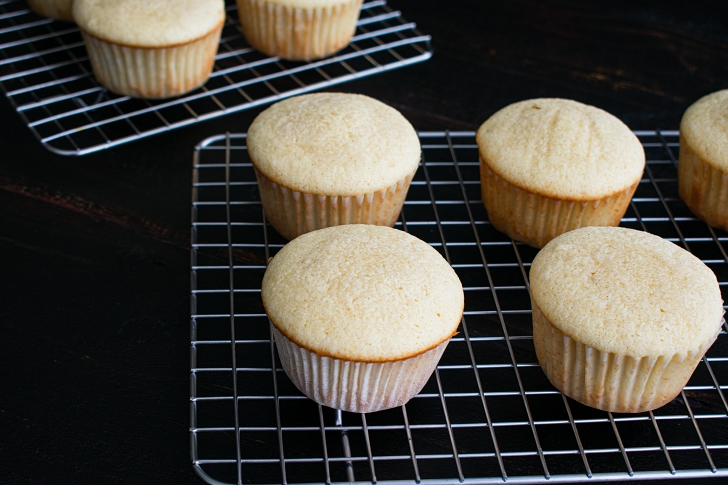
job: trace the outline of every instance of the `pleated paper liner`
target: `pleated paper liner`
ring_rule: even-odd
[[[628,207],[639,181],[626,189],[606,197],[588,201],[578,201],[562,200],[543,196],[517,187],[496,174],[481,160],[481,189],[482,199],[488,213],[488,218],[495,228],[514,239],[535,247],[540,248],[557,236],[571,230],[586,226],[617,226]]]
[[[678,168],[678,185],[680,197],[688,206],[693,213],[710,225],[728,231],[728,174],[724,171],[709,164],[697,155],[681,135],[680,140],[680,150]]]
[[[273,333],[283,369],[297,388],[308,397],[319,404],[341,410],[360,413],[369,413],[401,406],[417,394],[424,386],[433,372],[448,343],[449,339],[433,349],[411,358],[389,362],[365,362],[351,361],[318,355],[297,345],[284,336],[273,326]]]
[[[237,0],[238,12],[244,36],[251,46],[269,56],[278,56],[285,59],[305,61],[327,57],[348,45],[355,31],[362,0],[351,0],[327,7],[311,8],[293,8],[261,0]]]
[[[139,98],[154,99],[166,98],[180,95],[193,90],[205,83],[211,74],[220,39],[222,26],[201,38],[189,43],[169,47],[153,48],[130,47],[102,40],[82,31],[96,79],[115,93]]]
[[[262,203],[267,219],[279,233],[289,240],[310,231],[343,224],[365,224],[394,226],[405,200],[414,173],[387,188],[366,195],[348,196],[325,196],[296,191],[270,180],[256,169],[256,175]]]
[[[534,344],[538,360],[550,382],[564,394],[587,406],[610,412],[634,413],[652,410],[662,406],[673,400],[681,391],[690,378],[698,363],[715,339],[697,351],[654,357],[639,358],[603,352],[583,344],[562,333],[543,315],[536,303],[532,299]]]

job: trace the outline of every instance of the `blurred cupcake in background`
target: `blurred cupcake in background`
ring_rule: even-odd
[[[99,82],[115,93],[138,98],[166,98],[180,95],[196,89],[206,82],[212,71],[225,18],[224,0],[76,0],[73,9],[74,17],[84,37],[94,73]]]
[[[74,21],[73,14],[72,12],[74,0],[28,0],[29,5],[32,10],[38,14],[47,17],[57,20],[72,22]]]
[[[270,56],[276,56],[289,60],[308,61],[326,57],[342,49],[348,45],[355,31],[362,0],[237,0],[238,13],[245,38],[253,48]]]

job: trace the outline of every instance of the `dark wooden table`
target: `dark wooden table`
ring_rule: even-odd
[[[226,131],[244,132],[260,109],[240,113],[83,157],[71,158],[50,154],[34,139],[5,99],[0,102],[0,255],[2,259],[0,313],[0,483],[201,483],[191,469],[189,455],[189,331],[191,166],[193,147],[203,138]],[[701,96],[728,87],[728,3],[720,0],[694,2],[644,1],[584,2],[580,1],[390,0],[391,4],[433,38],[434,58],[424,63],[338,86],[337,90],[371,95],[397,108],[420,130],[474,130],[495,111],[514,101],[535,97],[566,97],[597,106],[619,117],[633,129],[677,129],[684,110]]]

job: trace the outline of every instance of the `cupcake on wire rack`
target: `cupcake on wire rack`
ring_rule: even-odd
[[[115,93],[140,98],[167,98],[181,95],[198,88],[207,81],[212,71],[221,33],[225,19],[224,0],[75,0],[73,14],[85,41],[95,76],[99,82]]]
[[[368,413],[403,405],[421,390],[433,372],[452,336],[456,333],[463,312],[464,296],[462,286],[454,270],[438,252],[426,243],[402,231],[386,227],[359,224],[332,227],[307,233],[288,243],[270,262],[262,283],[261,297],[270,322],[283,369],[297,388],[318,404],[352,412]]]
[[[644,151],[638,139],[619,119],[600,109],[570,100],[546,98],[517,102],[498,111],[481,126],[476,137],[480,159],[482,199],[494,227],[514,239],[539,248],[560,234],[584,226],[617,226],[625,212],[641,178],[645,164]]]
[[[680,147],[678,169],[678,186],[680,196],[693,213],[712,226],[728,231],[728,90],[722,90],[703,97],[688,108],[682,119],[680,127]]]
[[[631,413],[648,411],[665,405],[680,393],[703,356],[716,339],[721,329],[724,311],[720,288],[715,275],[701,260],[673,243],[646,232],[616,227],[585,227],[562,234],[548,243],[534,259],[530,271],[530,284],[532,299],[534,344],[538,361],[552,384],[566,395],[586,405],[606,411]]]
[[[361,8],[362,0],[237,0],[238,12],[244,36],[252,47],[270,56],[276,56],[289,60],[308,61],[326,57],[342,49],[348,45],[356,29],[356,24]]]
[[[383,103],[367,96],[338,93],[319,93],[295,97],[274,104],[257,116],[247,132],[248,153],[255,170],[264,211],[269,222],[285,238],[292,239],[309,231],[342,224],[367,224],[393,226],[399,215],[421,156],[419,140],[413,127],[399,112]]]

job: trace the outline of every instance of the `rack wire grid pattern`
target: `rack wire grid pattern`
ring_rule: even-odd
[[[363,4],[355,35],[348,47],[329,58],[307,63],[284,61],[276,57],[269,57],[249,47],[242,35],[234,0],[227,0],[227,17],[211,77],[203,87],[181,97],[158,101],[135,99],[110,92],[95,80],[80,32],[75,25],[43,18],[30,11],[26,0],[0,0],[0,87],[22,119],[42,145],[53,152],[64,155],[83,155],[177,128],[268,103],[287,97],[323,88],[429,59],[432,55],[430,37],[416,30],[416,25],[403,19],[400,12],[387,7],[385,0],[368,1]]]
[[[728,476],[728,405],[724,394],[728,383],[728,339],[725,326],[683,391],[673,402],[650,413],[618,414],[591,409],[564,396],[550,384],[538,364],[533,346],[528,274],[536,249],[513,241],[492,227],[480,199],[478,153],[473,132],[420,132],[423,156],[396,227],[412,234],[438,249],[460,276],[465,292],[465,312],[460,326],[424,390],[403,407],[365,415],[338,411],[318,405],[299,393],[282,370],[260,298],[260,284],[269,259],[287,242],[266,222],[258,196],[254,173],[245,148],[245,135],[222,135],[202,141],[194,153],[191,270],[191,455],[194,470],[208,483],[472,483],[544,483]],[[715,272],[724,295],[728,279],[727,233],[714,229],[693,216],[678,196],[676,174],[677,131],[636,132],[647,154],[646,170],[621,226],[649,231],[690,250]]]

